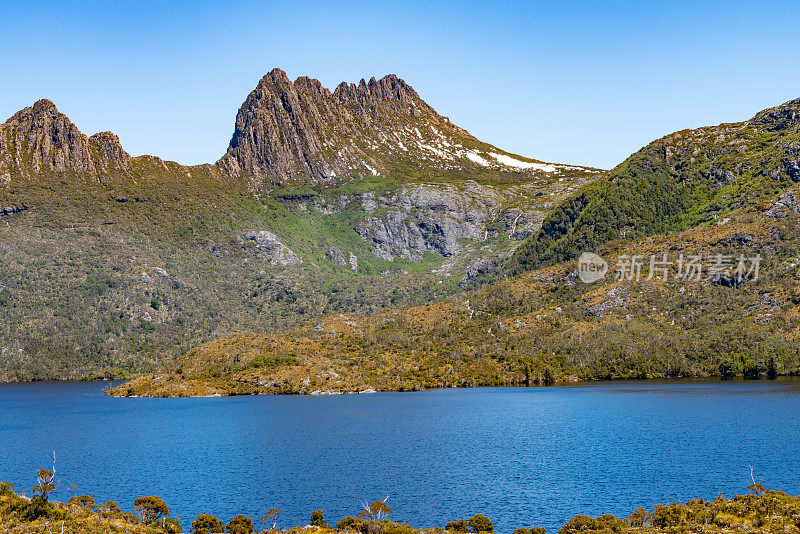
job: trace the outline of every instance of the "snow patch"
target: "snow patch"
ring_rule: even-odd
[[[468,159],[474,162],[483,166],[489,166],[490,164],[488,161],[476,153],[474,152],[468,151],[464,154]]]
[[[521,169],[533,169],[548,173],[552,173],[557,171],[557,167],[552,164],[525,162],[518,160],[509,156],[495,153],[490,153],[491,156],[497,160],[500,164]]]

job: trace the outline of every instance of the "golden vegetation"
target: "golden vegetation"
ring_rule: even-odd
[[[739,375],[751,378],[800,373],[800,358],[797,341],[800,334],[800,236],[795,215],[782,219],[768,219],[755,209],[736,214],[723,224],[712,223],[676,234],[650,237],[637,242],[611,242],[598,252],[610,261],[610,272],[602,282],[584,285],[576,276],[572,261],[548,267],[459,295],[442,302],[362,316],[335,314],[311,321],[285,335],[236,334],[195,347],[159,373],[143,376],[111,390],[112,395],[175,396],[294,393],[318,394],[386,390],[397,391],[466,386],[540,384],[561,381],[625,378],[723,376]],[[615,259],[626,254],[664,254],[698,254],[762,255],[759,278],[731,286],[709,279],[678,281],[674,267],[665,282],[659,276],[647,281],[649,265],[645,262],[640,280],[615,280]]]

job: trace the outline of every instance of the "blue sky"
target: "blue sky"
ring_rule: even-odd
[[[394,73],[405,79],[437,110],[479,138],[510,151],[549,161],[611,167],[650,141],[675,130],[746,119],[761,109],[800,97],[800,58],[797,35],[800,2],[429,2],[227,2],[0,2],[0,121],[40,98],[49,98],[87,134],[109,129],[119,135],[125,148],[134,155],[147,153],[188,164],[214,161],[226,151],[237,109],[262,75],[277,65],[292,78],[308,74],[332,89],[338,83]]]

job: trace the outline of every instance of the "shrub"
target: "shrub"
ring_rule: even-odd
[[[219,534],[224,532],[224,524],[215,516],[207,514],[200,514],[192,523],[192,532],[196,534]]]
[[[25,521],[33,521],[43,517],[51,519],[60,519],[66,516],[65,512],[55,507],[52,503],[48,502],[46,497],[42,495],[37,495],[25,504],[20,511],[20,517]]]
[[[167,534],[182,534],[182,528],[180,524],[176,519],[172,518],[165,518],[162,524],[163,528]]]
[[[469,525],[476,534],[480,532],[494,532],[494,525],[492,521],[487,517],[481,514],[475,514],[469,521]]]
[[[462,519],[460,520],[448,522],[445,526],[445,529],[449,531],[463,533],[467,532],[470,525],[467,520]]]
[[[121,514],[121,518],[127,522],[135,525],[139,524],[140,520],[138,516],[130,512],[124,512]]]
[[[94,499],[90,496],[86,495],[76,496],[71,497],[67,503],[70,506],[80,507],[83,508],[94,509],[96,506]]]
[[[652,517],[652,526],[659,528],[665,528],[682,525],[685,514],[685,506],[674,502],[667,505],[655,505],[655,511]]]
[[[246,516],[239,514],[229,522],[226,528],[226,532],[230,534],[249,534],[253,533],[255,529],[252,520]]]
[[[347,516],[342,519],[336,523],[336,529],[339,530],[351,529],[356,530],[362,522],[361,520],[355,517],[351,516]]]
[[[644,508],[639,508],[632,512],[627,519],[628,525],[632,527],[642,527],[646,526],[650,523],[652,515]]]
[[[321,510],[316,510],[312,512],[310,519],[310,523],[312,526],[323,527],[327,526],[324,516],[324,512]]]

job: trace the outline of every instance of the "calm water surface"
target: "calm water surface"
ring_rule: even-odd
[[[27,490],[35,484],[34,470],[50,465],[53,450],[57,451],[58,501],[70,498],[69,483],[98,501],[115,500],[130,511],[135,496],[155,494],[163,498],[186,527],[198,513],[212,513],[225,520],[240,512],[255,518],[274,506],[285,511],[281,526],[305,525],[312,510],[322,508],[330,522],[358,512],[361,503],[388,496],[393,519],[419,526],[439,525],[480,512],[494,520],[501,533],[520,526],[547,526],[551,533],[576,513],[626,515],[636,508],[666,501],[746,492],[751,464],[760,483],[795,494],[800,493],[800,380],[746,382],[621,382],[562,387],[474,389],[329,397],[246,397],[203,399],[115,399],[100,395],[103,383],[0,385],[0,478]]]

